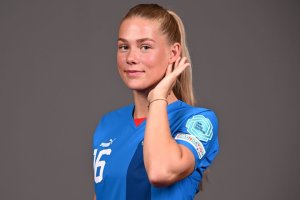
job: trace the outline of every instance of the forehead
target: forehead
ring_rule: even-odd
[[[140,17],[133,17],[126,19],[121,23],[119,31],[119,37],[127,39],[142,38],[146,37],[155,39],[164,38],[164,36],[161,31],[159,22],[155,20],[152,20]]]

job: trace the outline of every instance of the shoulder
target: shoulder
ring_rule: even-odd
[[[133,104],[129,104],[129,105],[124,106],[109,112],[102,116],[104,117],[101,118],[109,118],[118,117],[127,116],[128,114],[132,114],[132,113],[134,106]]]
[[[181,108],[176,111],[181,117],[176,120],[174,124],[178,121],[180,121],[177,126],[174,136],[175,140],[180,144],[184,145],[190,149],[193,153],[196,159],[196,166],[200,166],[199,164],[202,163],[201,166],[205,166],[209,166],[211,162],[219,151],[218,136],[218,120],[216,115],[213,110],[208,108],[191,106],[184,103],[179,107]],[[206,157],[208,159],[202,159]],[[209,160],[209,162],[204,160]]]
[[[98,127],[102,127],[106,125],[110,125],[112,123],[116,120],[122,119],[123,120],[129,118],[128,116],[131,116],[134,106],[133,104],[129,104],[129,105],[124,106],[117,109],[104,114],[101,118],[98,124]]]
[[[213,110],[209,108],[191,106],[186,104],[187,109],[189,110],[185,126],[186,126],[188,132],[192,134],[193,134],[201,129],[201,130],[206,132],[207,134],[211,133],[212,135],[213,129],[212,131],[213,128],[216,135],[218,128],[218,120],[217,116]],[[205,142],[207,140],[203,138]]]
[[[207,123],[211,122],[214,127],[217,126],[218,122],[217,116],[213,110],[209,108],[194,106],[189,105],[184,102],[178,100],[177,105],[178,106],[173,106],[173,108],[169,109],[169,113],[170,117],[174,119],[174,121],[179,121],[183,122],[187,124],[187,126],[192,126],[197,124],[198,123]]]
[[[94,132],[94,143],[95,145],[100,143],[104,137],[106,140],[109,134],[110,135],[114,132],[118,132],[117,130],[121,128],[119,127],[124,127],[128,122],[132,113],[133,105],[128,105],[123,107],[122,107],[107,113],[102,116],[98,123]]]
[[[215,113],[212,109],[201,107],[197,107],[189,105],[181,101],[178,101],[176,106],[171,104],[169,105],[174,107],[169,109],[169,119],[171,131],[173,136],[176,136],[177,133],[184,133],[192,135],[196,137],[203,142],[207,142],[218,136],[218,119]]]

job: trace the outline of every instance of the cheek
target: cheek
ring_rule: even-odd
[[[123,56],[119,54],[117,54],[117,68],[119,75],[121,78],[122,79],[124,80],[124,74],[123,72],[125,64],[124,63],[124,56]]]
[[[164,68],[164,66],[167,66],[167,62],[165,62],[166,60],[164,55],[160,53],[157,53],[153,54],[148,54],[148,55],[143,57],[143,62],[149,66],[150,67],[160,67]]]
[[[124,66],[125,61],[125,57],[121,54],[117,53],[117,64],[119,70],[120,68],[121,70],[122,66]]]
[[[153,62],[155,69],[156,72],[159,77],[164,76],[165,73],[167,68],[168,64],[167,56],[163,53],[165,52],[161,52],[159,55],[158,53],[154,59],[153,57]]]
[[[150,55],[143,56],[143,58],[142,58],[144,63],[151,66],[152,65],[156,63],[154,62],[158,62],[156,60],[156,56],[152,54]]]

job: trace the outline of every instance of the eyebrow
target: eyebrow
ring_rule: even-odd
[[[150,41],[154,42],[156,41],[150,38],[140,38],[142,39],[138,39],[137,42],[137,43],[141,43],[145,41]],[[128,42],[126,39],[122,38],[118,38],[118,41],[127,42]]]

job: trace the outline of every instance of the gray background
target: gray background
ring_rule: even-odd
[[[105,113],[131,102],[131,93],[120,80],[116,68],[116,41],[119,21],[129,8],[139,1],[54,0],[50,1],[40,0],[17,1],[13,0],[0,0],[0,7],[0,138],[0,200],[23,199],[30,200],[77,199],[91,199],[93,194],[92,177],[92,154],[91,145],[93,132],[101,116]],[[220,134],[221,151],[211,169],[204,193],[200,194],[201,199],[243,200],[264,199],[281,200],[300,199],[299,185],[300,153],[299,139],[300,129],[298,114],[300,110],[299,80],[300,32],[300,1],[235,1],[231,0],[191,1],[173,1],[154,1],[176,11],[182,18],[186,26],[188,42],[193,62],[194,82],[199,105],[212,108],[217,112],[220,122]]]

